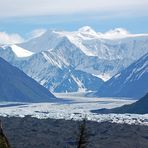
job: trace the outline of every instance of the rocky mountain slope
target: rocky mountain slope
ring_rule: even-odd
[[[13,102],[11,101],[26,102],[39,102],[52,101],[55,97],[46,89],[42,86],[40,85],[34,80],[17,68],[11,65],[7,62],[1,58],[0,59],[0,71],[1,69],[0,78],[0,100],[3,101],[8,101]]]
[[[99,90],[95,95],[99,96],[114,97],[124,97],[139,98],[141,97],[148,92],[148,57],[148,53],[132,64],[127,68],[114,76],[108,81],[104,84],[103,84]]]

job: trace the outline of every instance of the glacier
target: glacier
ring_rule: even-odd
[[[60,97],[60,101],[57,101],[49,103],[30,103],[20,104],[19,102],[14,104],[14,106],[12,102],[6,102],[0,103],[1,106],[4,106],[0,108],[0,116],[9,117],[24,117],[28,115],[35,118],[44,119],[48,118],[55,119],[76,120],[82,120],[85,118],[90,121],[101,122],[109,122],[122,124],[124,123],[128,124],[143,125],[148,125],[148,114],[141,115],[137,114],[96,114],[91,112],[91,110],[107,107],[106,108],[118,107],[125,104],[130,104],[136,101],[137,100],[132,100],[129,98],[87,98],[82,95],[75,93],[65,94],[60,94],[62,93],[58,94],[53,94],[57,96],[55,97]]]

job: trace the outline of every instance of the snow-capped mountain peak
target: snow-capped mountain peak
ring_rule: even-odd
[[[105,33],[98,33],[94,31],[91,27],[85,26],[76,31],[71,32],[69,31],[49,30],[47,31],[39,37],[30,40],[24,43],[17,45],[32,52],[37,53],[44,51],[48,51],[53,53],[71,65],[71,64],[78,69],[95,75],[99,75],[101,77],[107,75],[109,79],[115,74],[123,69],[128,66],[143,55],[148,52],[148,34],[131,34],[126,30],[121,28],[117,28],[109,31]]]
[[[109,39],[118,39],[128,37],[131,35],[128,31],[122,28],[115,28],[115,29],[107,31],[108,32],[103,33],[99,33],[100,37],[102,38]]]
[[[126,29],[122,28],[117,28],[110,30],[104,33],[98,32],[98,34],[99,38],[103,39],[112,40],[118,40],[128,38],[132,38],[143,37],[147,37],[148,35],[147,33],[139,34],[133,34],[127,31]]]
[[[97,33],[89,26],[85,26],[81,28],[77,31],[80,33],[84,34],[97,35]]]
[[[126,35],[130,33],[126,30],[122,28],[116,28],[113,30],[111,30],[106,33],[115,34],[119,34]]]

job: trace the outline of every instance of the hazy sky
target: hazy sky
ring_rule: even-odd
[[[1,39],[2,32],[9,36],[9,34],[14,35],[11,33],[17,33],[25,37],[31,36],[34,32],[38,30],[42,31],[46,29],[52,28],[68,30],[75,30],[83,26],[90,26],[96,30],[102,32],[118,27],[124,28],[134,33],[141,33],[148,32],[148,0],[0,0],[0,37]]]
[[[120,12],[118,13],[125,11],[125,12],[129,11],[129,15],[131,13],[137,13],[137,14],[141,13],[141,14],[146,12],[148,7],[148,0],[100,0],[0,0],[1,11],[0,16],[0,17],[19,16],[30,16],[49,15],[56,15],[63,14],[63,15],[75,13],[97,12]]]

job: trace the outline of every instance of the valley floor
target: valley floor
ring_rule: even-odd
[[[76,120],[81,120],[86,117],[89,121],[93,121],[102,122],[108,121],[114,123],[118,123],[137,124],[148,125],[148,114],[143,115],[131,114],[96,114],[91,112],[91,110],[93,110],[103,108],[111,108],[121,106],[121,105],[133,103],[133,102],[137,100],[133,100],[129,98],[94,98],[84,97],[85,95],[84,94],[72,93],[70,94],[54,94],[60,99],[57,101],[49,103],[23,103],[1,102],[0,105],[0,116],[6,117],[10,116],[17,117],[24,117],[27,115],[41,119],[48,119],[46,118],[55,119]]]

